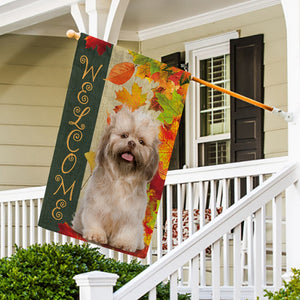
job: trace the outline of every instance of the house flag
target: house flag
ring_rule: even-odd
[[[77,45],[63,112],[46,189],[44,200],[39,220],[39,226],[69,236],[142,258],[146,257],[154,227],[165,180],[191,77],[190,73],[82,33]]]

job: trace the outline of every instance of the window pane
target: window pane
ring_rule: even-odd
[[[198,158],[199,166],[206,166],[220,164],[229,163],[230,161],[230,141],[225,140],[227,141],[219,141],[215,142],[203,143],[198,145]]]
[[[205,85],[200,85],[200,131],[200,137],[219,134],[228,133],[230,129],[230,115],[228,112],[230,105],[230,96],[211,88],[206,87]],[[200,61],[200,74],[201,78],[224,88],[229,89],[230,82],[229,79],[229,55],[223,55]]]

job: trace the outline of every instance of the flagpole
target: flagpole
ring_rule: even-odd
[[[292,113],[289,113],[275,107],[270,106],[257,101],[237,93],[223,88],[219,86],[213,84],[202,79],[194,77],[192,77],[191,80],[204,85],[208,87],[212,88],[221,92],[229,95],[240,100],[244,101],[253,105],[261,108],[277,115],[278,115],[283,118],[288,122],[291,122],[293,119]],[[71,29],[69,30],[68,30],[66,34],[68,38],[74,38],[78,41],[80,37],[80,33]]]
[[[219,86],[213,84],[202,79],[194,77],[192,77],[191,80],[217,90],[221,92],[229,95],[238,99],[246,102],[258,107],[280,116],[286,120],[286,121],[291,122],[292,120],[292,114],[281,110],[275,107],[270,106],[257,101],[250,98],[237,93],[223,88]]]

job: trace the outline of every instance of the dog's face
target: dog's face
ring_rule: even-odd
[[[110,125],[106,128],[105,133],[100,144],[98,154],[98,163],[101,164],[101,160],[109,160],[114,166],[115,170],[116,170],[123,174],[128,174],[138,173],[145,180],[150,181],[156,172],[157,170],[159,158],[158,153],[158,146],[159,142],[158,137],[158,123],[153,121],[148,115],[139,109],[133,112],[126,108],[122,108],[118,113],[112,113]]]

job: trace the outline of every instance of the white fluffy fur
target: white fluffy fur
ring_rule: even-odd
[[[122,108],[118,113],[112,113],[110,124],[106,128],[100,142],[96,158],[96,166],[89,181],[85,194],[81,200],[73,220],[73,229],[77,232],[82,234],[85,239],[101,244],[105,244],[131,252],[144,248],[144,233],[143,222],[147,201],[147,182],[152,179],[157,170],[159,158],[158,153],[158,123],[154,121],[140,109],[133,112],[126,108]]]

